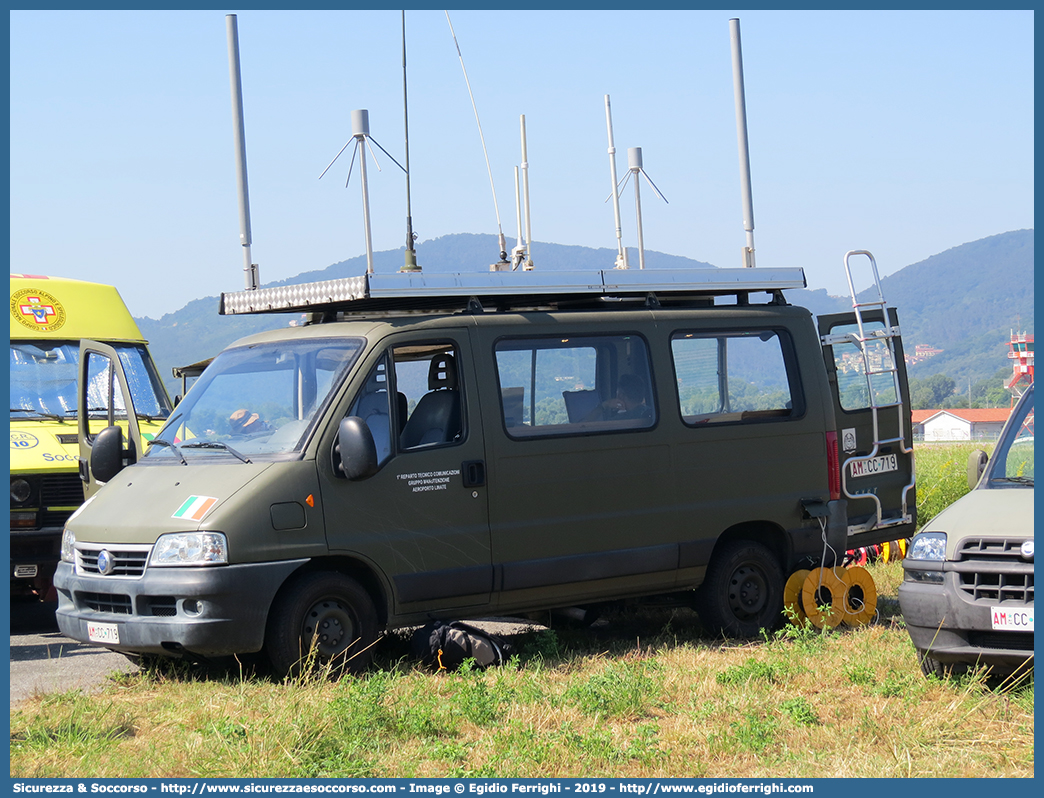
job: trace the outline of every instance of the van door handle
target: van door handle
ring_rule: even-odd
[[[461,469],[463,484],[464,488],[470,488],[481,487],[485,485],[485,468],[484,461],[481,460],[463,461]]]

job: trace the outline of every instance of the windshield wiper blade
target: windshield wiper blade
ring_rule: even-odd
[[[11,408],[11,412],[19,412],[32,414],[38,417],[61,421],[69,419],[69,413],[73,413],[75,416],[75,411],[67,411],[65,415],[50,412],[34,408],[28,408],[20,407],[18,408]]]
[[[182,448],[217,449],[222,449],[227,451],[245,463],[250,464],[251,460],[230,446],[222,442],[212,441],[195,442],[182,444]]]
[[[146,441],[146,445],[157,445],[171,448],[177,456],[183,465],[189,465],[177,445],[166,440],[155,438],[154,439]]]
[[[1001,477],[996,479],[996,481],[1011,482],[1019,484],[1024,484],[1033,485],[1035,480],[1031,477],[1019,476],[1013,476],[1011,477]]]

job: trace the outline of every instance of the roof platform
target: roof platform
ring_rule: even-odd
[[[807,287],[802,268],[735,268],[731,269],[691,269],[564,271],[526,271],[459,273],[407,273],[371,274],[311,283],[222,293],[219,314],[226,315],[337,310],[352,313],[400,310],[437,310],[469,307],[475,299],[484,307],[508,308],[550,305],[557,306],[630,297],[643,298],[654,297],[659,301],[733,295],[744,302],[748,294],[762,292],[777,295],[783,290]]]

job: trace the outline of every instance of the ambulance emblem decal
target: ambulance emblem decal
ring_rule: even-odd
[[[25,288],[12,294],[10,306],[12,317],[24,326],[34,331],[43,332],[54,332],[63,326],[66,320],[66,311],[59,301],[52,295],[47,292],[33,288]]]

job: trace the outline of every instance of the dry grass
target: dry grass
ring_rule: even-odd
[[[117,678],[99,695],[66,694],[35,700],[11,714],[11,772],[13,777],[492,777],[1027,777],[1033,775],[1033,684],[998,688],[980,675],[953,682],[923,678],[894,601],[902,567],[895,563],[872,567],[883,598],[883,616],[867,627],[824,634],[794,629],[744,645],[704,637],[695,614],[679,607],[620,612],[601,629],[541,631],[519,636],[517,667],[436,676],[405,660],[406,643],[394,638],[382,643],[377,668],[365,677],[332,682],[313,677],[286,684],[231,675],[218,678],[156,672]]]

